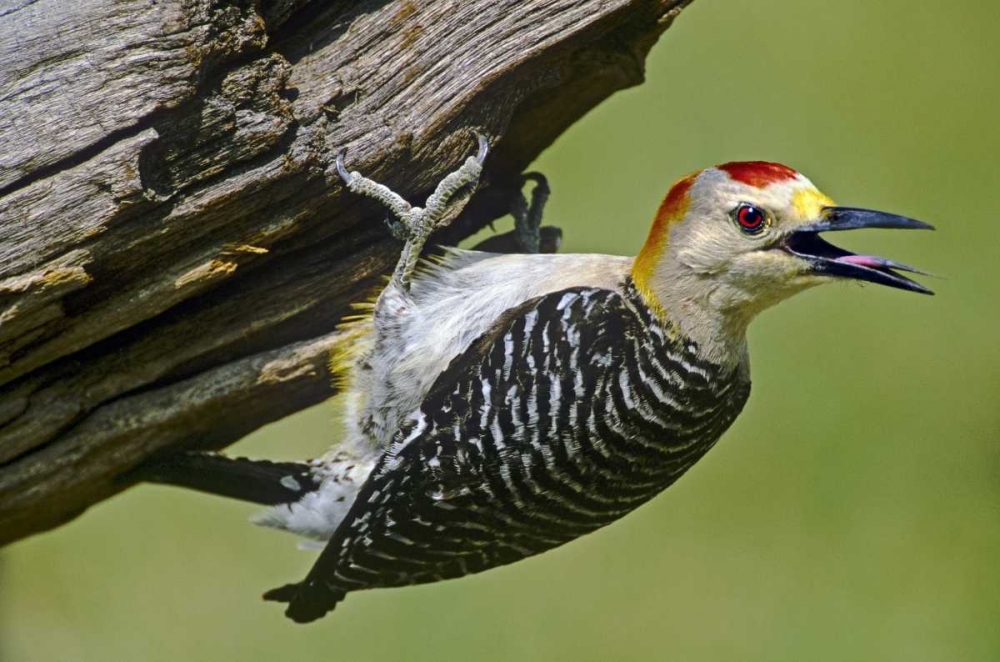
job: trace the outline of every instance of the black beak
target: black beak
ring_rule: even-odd
[[[898,215],[869,210],[844,207],[826,207],[819,221],[797,229],[785,238],[781,247],[788,252],[809,261],[817,274],[861,280],[925,294],[934,294],[931,290],[896,272],[900,271],[928,275],[914,268],[876,256],[857,255],[832,245],[820,237],[818,233],[863,228],[913,229],[934,230],[933,225]]]

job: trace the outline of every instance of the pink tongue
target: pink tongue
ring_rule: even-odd
[[[850,263],[869,268],[876,269],[885,266],[886,262],[884,259],[873,256],[859,255],[851,255],[838,258],[836,261]]]

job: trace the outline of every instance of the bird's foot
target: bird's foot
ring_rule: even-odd
[[[458,192],[466,188],[474,188],[478,183],[489,148],[486,138],[477,132],[478,154],[467,158],[461,167],[444,178],[431,195],[423,208],[410,205],[407,201],[387,187],[363,176],[356,171],[348,172],[344,165],[342,150],[336,157],[336,170],[350,191],[377,200],[387,207],[398,220],[389,223],[391,233],[405,242],[401,255],[393,276],[393,281],[407,291],[424,244],[434,231],[445,226],[450,219],[449,207]]]
[[[540,253],[541,245],[541,224],[544,207],[550,194],[550,190],[546,177],[539,172],[530,172],[522,175],[522,185],[530,181],[535,183],[531,193],[530,203],[520,191],[512,198],[510,214],[515,218],[515,232],[521,252],[535,254]]]

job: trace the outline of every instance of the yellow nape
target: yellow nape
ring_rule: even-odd
[[[820,218],[824,207],[831,207],[836,205],[833,200],[821,192],[814,188],[804,188],[797,191],[793,194],[792,203],[793,207],[802,221],[812,221]]]
[[[684,218],[690,205],[690,189],[699,173],[693,173],[675,182],[660,206],[651,228],[645,244],[637,256],[633,265],[631,275],[637,289],[649,306],[660,315],[663,311],[652,289],[651,280],[667,246],[670,225]]]

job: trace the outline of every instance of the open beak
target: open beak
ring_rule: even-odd
[[[818,233],[863,228],[918,229],[933,230],[933,225],[905,217],[882,212],[846,207],[826,207],[820,220],[795,230],[782,241],[781,248],[793,255],[807,260],[817,274],[867,281],[901,289],[927,294],[934,294],[931,290],[897,272],[901,271],[925,275],[925,273],[914,268],[876,256],[857,255],[832,245],[820,237]]]

